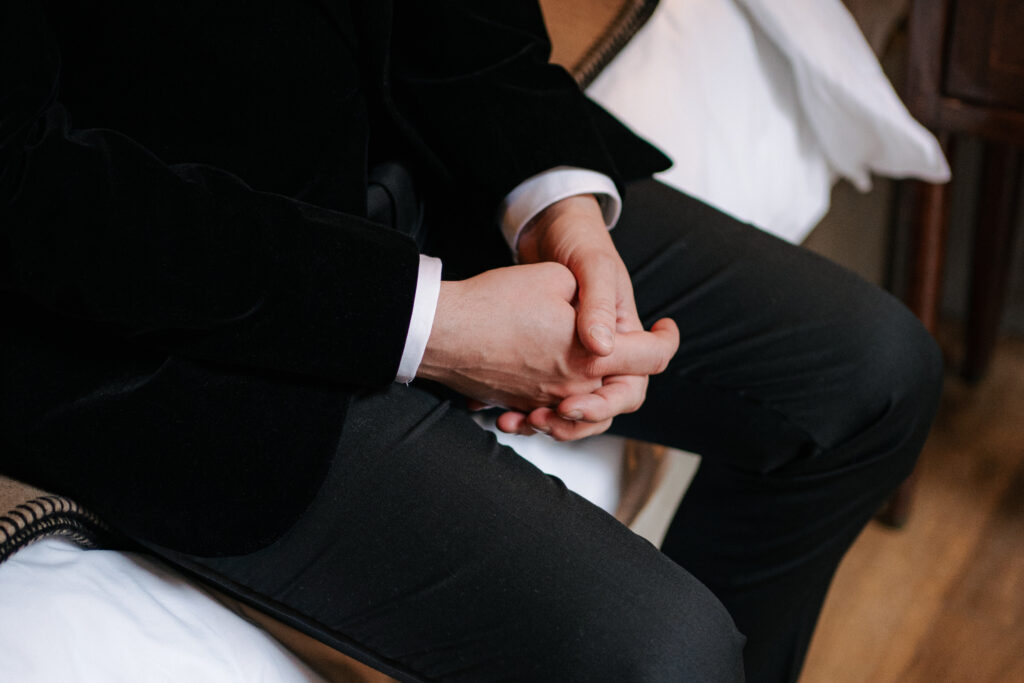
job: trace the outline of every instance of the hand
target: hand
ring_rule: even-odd
[[[637,313],[629,274],[611,239],[598,203],[593,195],[577,195],[554,203],[539,214],[524,230],[519,239],[518,254],[521,263],[555,262],[566,266],[575,277],[579,288],[577,328],[581,343],[590,351],[603,357],[614,350],[616,332],[642,329]]]
[[[596,199],[589,195],[581,195],[557,202],[540,214],[525,230],[519,241],[519,255],[522,262],[553,261],[567,265],[579,283],[577,327],[580,342],[596,355],[614,352],[616,337],[623,333],[642,330],[628,272],[610,238]],[[645,399],[648,379],[646,375],[622,374],[605,377],[601,386],[588,394],[576,394],[560,402],[555,409],[543,406],[527,414],[508,411],[498,418],[498,428],[510,433],[531,434],[541,430],[558,440],[572,440],[604,432],[616,415],[636,411]],[[665,318],[654,325],[662,329],[672,329],[678,341],[675,323]],[[614,329],[615,335],[606,335],[603,330]],[[672,349],[673,355],[678,345],[677,340]]]
[[[526,413],[540,407],[557,405],[570,396],[586,397],[603,388],[606,376],[647,375],[663,371],[678,345],[678,333],[673,323],[658,324],[649,333],[639,329],[620,334],[614,352],[599,357],[581,345],[576,333],[577,314],[573,305],[577,292],[576,280],[568,269],[554,262],[495,269],[461,282],[443,282],[433,326],[417,376],[443,383],[466,396],[486,404],[502,406]]]

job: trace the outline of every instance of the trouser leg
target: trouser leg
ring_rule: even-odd
[[[298,524],[268,548],[242,557],[194,558],[164,552],[166,558],[329,644],[405,680],[488,681],[742,681],[742,641],[721,603],[688,573],[602,511],[567,490],[559,480],[548,477],[478,427],[464,411],[418,388],[396,385],[385,391],[358,398],[350,408],[341,442],[326,483]]]
[[[638,413],[617,418],[612,431],[701,453],[702,464],[667,533],[662,551],[693,573],[722,599],[748,640],[745,661],[749,681],[795,680],[832,575],[845,550],[887,495],[911,470],[936,410],[941,383],[941,359],[935,344],[913,316],[896,300],[834,264],[738,222],[655,181],[644,181],[628,187],[623,217],[612,235],[632,274],[640,314],[647,326],[659,317],[672,316],[680,327],[681,345],[667,372],[651,380],[647,401]]]
[[[695,577],[481,432],[463,412],[424,392],[399,386],[355,401],[328,481],[301,522],[272,546],[247,557],[206,560],[169,555],[172,560],[334,646],[410,680],[734,680],[740,643],[722,603],[750,639],[743,656],[753,682],[795,679],[831,576],[844,551],[887,492],[910,470],[934,410],[940,374],[936,349],[918,324],[893,300],[835,266],[751,229],[654,182],[631,185],[615,240],[634,276],[638,305],[646,323],[667,314],[679,322],[683,342],[668,372],[652,380],[645,408],[615,421],[615,431],[700,452],[704,462],[669,531],[664,550]]]

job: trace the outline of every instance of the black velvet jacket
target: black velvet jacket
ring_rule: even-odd
[[[549,49],[539,11],[532,2],[283,0],[93,0],[74,3],[6,0],[0,6],[0,397],[0,472],[70,495],[140,539],[195,553],[231,554],[268,544],[300,514],[323,478],[353,393],[392,382],[403,347],[417,274],[417,249],[410,239],[364,219],[366,165],[396,155],[409,160],[436,195],[472,197],[470,204],[492,213],[501,197],[526,177],[560,164],[597,169],[621,182],[664,168],[666,159],[583,96],[563,69],[546,64]]]

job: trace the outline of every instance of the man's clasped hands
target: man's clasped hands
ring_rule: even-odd
[[[463,281],[442,281],[434,324],[417,376],[442,383],[469,398],[470,407],[500,406],[509,409],[498,417],[497,425],[502,431],[527,435],[543,432],[558,440],[574,440],[606,431],[616,415],[637,411],[645,399],[649,376],[664,371],[679,346],[679,331],[671,318],[660,319],[646,332],[639,319],[628,272],[608,233],[597,200],[591,195],[579,195],[556,202],[540,213],[522,233],[518,245],[519,265],[491,270]]]

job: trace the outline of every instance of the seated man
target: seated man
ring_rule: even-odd
[[[796,678],[834,569],[859,530],[912,467],[936,408],[941,378],[940,356],[928,334],[898,302],[844,270],[730,218],[649,178],[669,161],[583,96],[565,71],[550,64],[541,15],[532,3],[373,1],[64,3],[12,0],[0,8],[0,304],[4,313],[0,469],[12,476],[75,497],[136,543],[197,577],[402,680],[782,681]],[[467,413],[485,405],[501,406],[500,429],[572,440],[607,430],[700,453],[702,464],[660,551],[493,440]]]

